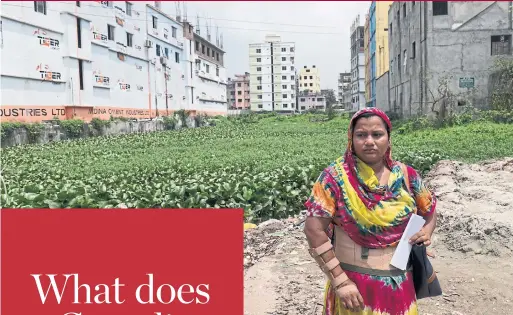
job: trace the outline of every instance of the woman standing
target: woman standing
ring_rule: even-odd
[[[312,193],[305,204],[308,210],[305,231],[310,248],[310,253],[328,277],[325,294],[323,315],[386,315],[417,315],[417,304],[411,272],[399,270],[390,265],[391,258],[412,213],[416,213],[426,218],[426,223],[422,230],[410,239],[410,243],[422,243],[428,247],[431,243],[431,237],[436,225],[436,198],[425,186],[417,171],[391,159],[391,122],[385,113],[375,108],[366,108],[356,113],[350,123],[348,133],[348,144],[345,154],[323,170],[313,187]]]

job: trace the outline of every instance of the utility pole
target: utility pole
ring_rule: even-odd
[[[164,68],[165,92],[166,110],[166,116],[169,116],[168,101],[169,96],[168,93],[168,83],[167,85],[168,79],[169,77],[167,63],[165,66],[164,64]]]

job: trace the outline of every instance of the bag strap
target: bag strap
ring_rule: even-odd
[[[407,167],[404,163],[400,162],[398,162],[402,170],[408,193],[412,194],[411,193],[411,190],[408,173]]]
[[[407,167],[404,163],[400,162],[398,162],[402,170],[406,186],[407,190],[410,195],[412,194],[411,184],[409,180],[408,171]],[[417,209],[415,206],[414,212],[415,214],[417,213]]]

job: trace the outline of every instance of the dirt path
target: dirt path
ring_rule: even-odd
[[[434,238],[432,247],[437,257],[431,261],[438,273],[444,292],[443,296],[419,301],[419,313],[425,315],[458,315],[513,314],[513,260],[511,256],[513,249],[512,235],[513,229],[513,158],[496,162],[473,165],[445,161],[438,164],[426,178],[427,182],[436,189],[439,200],[439,227]],[[322,298],[325,281],[324,276],[306,252],[307,244],[303,233],[297,219],[287,221],[272,220],[263,224],[256,229],[246,232],[245,249],[245,315],[294,314],[319,315],[322,311]]]

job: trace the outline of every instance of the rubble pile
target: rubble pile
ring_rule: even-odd
[[[281,220],[273,219],[266,221],[251,229],[246,230],[244,234],[244,268],[245,270],[255,264],[262,257],[280,253],[284,246],[283,240],[286,236],[290,236],[291,232],[299,232],[303,229],[304,216],[304,212],[301,215],[286,219]]]

